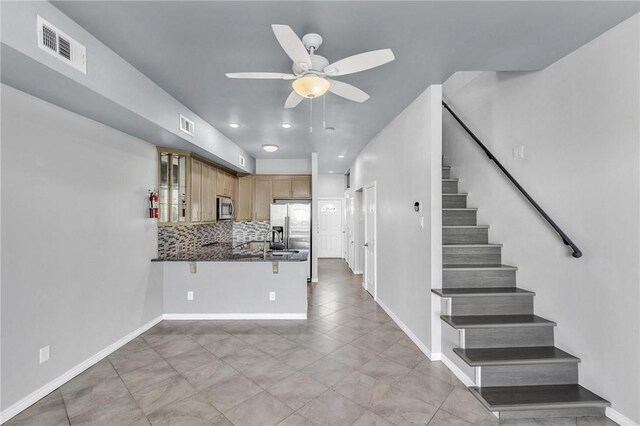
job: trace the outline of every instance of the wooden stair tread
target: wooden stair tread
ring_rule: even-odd
[[[442,297],[471,297],[494,296],[532,296],[536,293],[516,287],[478,287],[474,288],[455,288],[433,289],[430,291]]]
[[[443,244],[442,247],[445,248],[462,248],[466,247],[471,248],[475,248],[496,247],[500,247],[504,246],[502,244],[488,243],[458,243],[456,244]]]
[[[443,225],[442,228],[456,228],[460,229],[465,228],[471,228],[488,229],[489,227],[489,225]]]
[[[536,409],[551,409],[585,407],[606,407],[611,405],[608,401],[579,385],[540,385],[536,386],[482,387],[484,388],[473,387],[469,388],[472,394],[487,408],[492,411],[506,411]]]
[[[517,270],[517,268],[513,266],[502,264],[443,264],[443,270]]]
[[[541,346],[537,347],[518,347],[496,348],[484,348],[470,349],[454,348],[453,351],[470,366],[474,367],[479,366],[504,365],[527,364],[569,363],[579,363],[580,359],[553,346]]]
[[[555,326],[556,323],[535,315],[527,314],[525,315],[484,315],[454,316],[442,315],[441,319],[456,329],[471,328],[484,328],[507,327],[527,327],[550,326]]]
[[[459,182],[459,179],[453,178],[443,178],[442,181],[457,182]]]

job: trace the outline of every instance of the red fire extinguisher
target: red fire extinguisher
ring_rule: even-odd
[[[152,218],[157,219],[159,218],[158,199],[158,193],[150,190],[149,193],[149,217]]]

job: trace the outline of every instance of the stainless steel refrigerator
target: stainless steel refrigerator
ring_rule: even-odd
[[[308,258],[310,267],[308,273],[308,278],[310,278],[311,262],[311,205],[309,202],[288,200],[276,200],[276,203],[271,204],[270,219],[272,229],[278,231],[282,238],[282,247],[286,250],[309,250]]]

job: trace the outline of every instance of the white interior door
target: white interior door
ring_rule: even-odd
[[[365,219],[364,252],[364,258],[365,262],[364,269],[364,275],[365,289],[375,298],[377,297],[376,292],[376,217],[376,190],[375,185],[365,187],[364,192]]]
[[[347,234],[346,238],[347,242],[347,261],[348,265],[353,272],[355,269],[355,204],[355,200],[352,194],[347,200],[347,215]]]
[[[342,231],[342,220],[343,214],[342,199],[321,199],[318,201],[319,227],[319,241],[318,258],[342,258],[342,242],[343,238]]]

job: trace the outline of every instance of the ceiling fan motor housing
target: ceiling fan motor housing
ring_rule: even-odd
[[[312,65],[310,69],[307,70],[296,63],[293,64],[292,69],[294,74],[298,75],[303,73],[306,71],[310,71],[313,73],[323,73],[324,68],[329,65],[329,61],[325,57],[315,54],[310,55]]]

